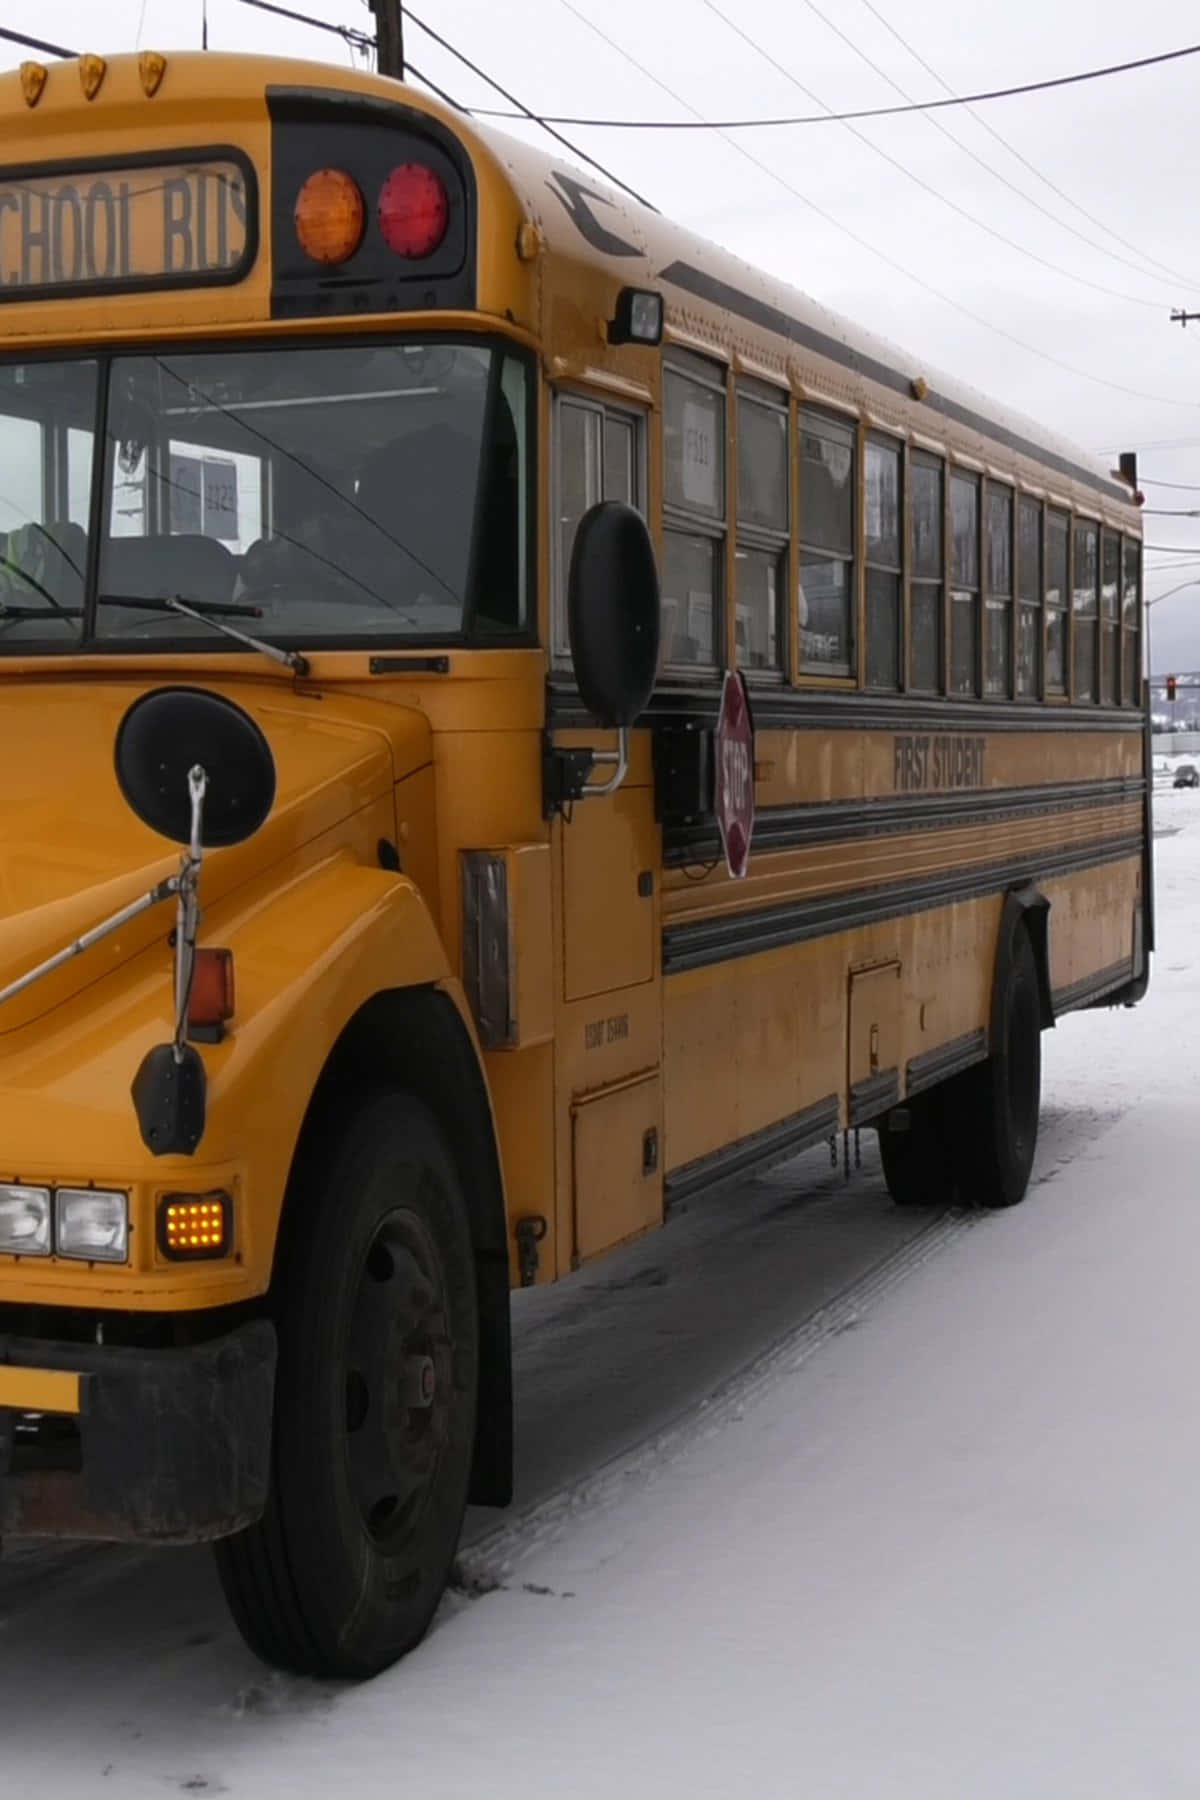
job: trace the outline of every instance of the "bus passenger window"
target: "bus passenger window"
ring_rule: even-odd
[[[941,461],[917,450],[912,455],[910,481],[910,536],[909,687],[916,692],[937,693],[941,686],[943,603],[944,479]]]
[[[989,483],[987,490],[987,560],[988,582],[985,604],[984,691],[989,696],[1011,697],[1013,580],[1012,573],[1013,496],[1010,488]]]
[[[1042,508],[1040,502],[1028,496],[1021,496],[1018,502],[1017,565],[1017,646],[1016,691],[1019,698],[1034,698],[1039,692],[1039,658],[1042,585]]]
[[[852,674],[855,666],[855,476],[856,426],[805,408],[799,418],[801,451],[799,611],[799,666],[819,674]]]
[[[1097,674],[1098,571],[1098,528],[1094,524],[1076,522],[1074,536],[1073,602],[1073,629],[1074,659],[1072,693],[1076,701],[1095,701],[1098,697]]]
[[[902,580],[901,563],[901,446],[887,440],[869,439],[865,455],[866,569],[866,682],[869,687],[896,690],[900,684],[900,641]]]
[[[1140,546],[1137,540],[1127,537],[1122,540],[1122,561],[1123,577],[1121,615],[1122,668],[1121,683],[1121,697],[1123,705],[1138,705],[1141,697],[1141,666],[1138,635],[1139,628]]]
[[[725,538],[725,402],[723,369],[682,352],[671,352],[681,367],[667,366],[664,376],[664,541],[662,579],[663,607],[661,664],[716,666],[722,661],[721,575]]]
[[[1117,705],[1119,697],[1119,642],[1120,538],[1113,532],[1103,532],[1101,542],[1101,588],[1100,629],[1101,635],[1100,696],[1106,704]]]
[[[788,418],[787,397],[757,383],[740,382],[737,394],[737,533],[735,613],[737,662],[745,671],[783,671],[786,637],[782,608],[787,589],[789,514]]]
[[[972,696],[977,693],[979,573],[979,481],[977,477],[954,472],[950,482],[951,543],[951,626],[950,691],[956,695]]]
[[[644,513],[641,474],[639,417],[584,398],[560,394],[555,405],[555,508],[557,521],[554,638],[554,653],[560,660],[569,657],[566,605],[566,593],[572,548],[580,519],[591,506],[603,500],[621,501]]]
[[[1045,597],[1046,619],[1045,658],[1045,690],[1048,695],[1061,695],[1066,693],[1066,636],[1069,522],[1067,514],[1048,509],[1046,516],[1045,561]]]

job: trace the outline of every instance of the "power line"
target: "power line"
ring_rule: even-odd
[[[1030,344],[955,299],[895,259],[818,204],[767,163],[760,159],[718,125],[714,127],[731,148],[826,222],[908,280],[971,321],[1034,356],[1074,376],[1132,397],[1191,410],[1199,403],[1135,389],[1080,368]],[[559,0],[569,12],[654,85],[699,120],[704,116],[663,80],[639,62],[623,44],[609,35],[570,0]]]
[[[548,120],[527,107],[504,87],[417,15],[408,7],[405,17],[520,110],[519,115],[538,125],[577,157],[602,174],[605,178],[651,211],[658,210],[643,196],[553,127],[556,122]]]
[[[1200,518],[1200,509],[1157,509],[1143,508],[1143,516],[1172,517]]]
[[[74,58],[77,52],[5,27],[0,27],[0,37],[22,47],[34,50],[45,54],[63,58]]]
[[[1200,44],[1140,59],[1015,86],[897,106],[856,110],[841,113],[782,117],[684,121],[679,120],[599,118],[570,115],[541,115],[540,123],[601,129],[723,131],[855,121],[896,116],[975,104],[1084,83],[1200,54]],[[509,113],[477,108],[484,117],[515,117]]]
[[[1141,263],[1155,269],[1172,280],[1185,280],[1180,274],[1121,236],[1107,223],[1090,212],[1047,175],[984,117],[976,113],[968,106],[971,118],[1037,179],[1099,230],[1139,258]],[[867,9],[902,47],[939,85],[952,98],[961,99],[955,90],[897,29],[871,0],[860,0]],[[1083,241],[1105,250],[1106,254],[1130,267],[1139,267],[1106,246],[1097,246],[1094,240],[1081,233],[1064,220],[1058,222]],[[968,154],[981,161],[966,145],[955,139]],[[1031,205],[1040,205],[1029,195],[1024,195]],[[1000,180],[1006,179],[992,167],[992,173]],[[1051,219],[1056,216],[1039,206]]]
[[[375,41],[373,35],[364,30],[317,18],[280,4],[273,0],[239,0],[242,4],[339,36],[353,47],[363,51],[374,50]]]
[[[847,122],[845,127],[856,139],[925,192],[968,223],[1005,246],[1059,276],[1123,302],[1159,311],[1159,302],[1113,289],[1055,263],[989,224],[977,214],[960,205],[872,140],[864,131]],[[817,94],[803,83],[746,30],[732,19],[712,0],[703,0],[703,4],[758,55],[802,93],[819,106],[825,104]],[[889,78],[810,0],[804,0],[816,16],[867,61],[870,67],[890,82]],[[929,120],[953,142],[958,142],[938,121]]]
[[[1139,476],[1138,487],[1155,486],[1181,491],[1200,492],[1200,484],[1191,484],[1144,477]]]
[[[404,17],[419,28],[518,109],[517,116],[539,125],[573,154],[650,210],[657,210],[647,199],[545,121],[407,7]],[[354,47],[374,49],[374,39],[370,34],[356,28],[321,20],[279,4],[274,0],[241,0],[241,3],[338,35]],[[408,69],[452,105],[457,105],[421,73],[410,60]]]

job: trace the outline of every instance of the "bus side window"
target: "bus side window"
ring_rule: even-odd
[[[789,431],[787,394],[746,377],[737,386],[737,447],[735,640],[737,665],[750,673],[781,675],[785,667],[787,636],[785,604],[789,586]]]
[[[986,561],[987,586],[984,608],[984,693],[990,696],[1009,698],[1012,692],[1013,544],[1013,491],[1005,485],[989,482],[986,491],[987,556]]]
[[[1042,502],[1023,494],[1018,501],[1017,564],[1017,601],[1018,605],[1016,691],[1019,698],[1035,698],[1040,692],[1041,603],[1043,590],[1042,561]]]
[[[895,690],[900,687],[901,659],[900,637],[902,614],[902,539],[901,446],[893,440],[870,437],[865,448],[866,654],[866,683],[870,688]]]
[[[718,667],[724,660],[723,583],[726,531],[726,376],[723,366],[687,352],[672,349],[663,380],[664,455],[662,588],[663,604],[661,663],[663,667]]]
[[[973,696],[978,692],[980,551],[979,516],[980,484],[978,477],[954,471],[950,480],[951,548],[950,692],[955,695]]]
[[[908,687],[915,692],[938,693],[941,685],[943,618],[944,475],[941,460],[928,453],[914,450],[910,463],[910,557],[909,650]]]
[[[1095,702],[1098,698],[1098,665],[1097,648],[1099,563],[1098,554],[1098,525],[1085,521],[1077,521],[1074,530],[1073,597],[1073,669],[1072,698],[1078,702]]]
[[[576,396],[558,395],[555,408],[555,565],[553,643],[556,659],[569,658],[566,603],[567,580],[575,534],[582,516],[591,506],[603,500],[622,501],[645,515],[644,468],[644,425],[641,416]]]

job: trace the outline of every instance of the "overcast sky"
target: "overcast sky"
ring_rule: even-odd
[[[1184,331],[1169,321],[1171,306],[1200,307],[1200,260],[1195,189],[1197,58],[1066,89],[963,109],[847,127],[832,124],[734,134],[576,131],[577,142],[669,214],[940,366],[1099,452],[1136,447],[1150,508],[1200,508],[1200,322]],[[955,0],[597,0],[593,0],[419,0],[417,14],[534,109],[553,113],[680,118],[778,115],[896,104],[895,83],[922,100],[943,93],[936,76],[960,93],[1019,83],[1175,49],[1200,39],[1195,8],[1179,0],[1011,0],[987,7]],[[3,22],[75,49],[199,47],[203,0],[6,0]],[[1195,576],[1199,580],[1152,611],[1153,667],[1200,667],[1200,519],[1146,517],[1147,543],[1195,547],[1193,566],[1166,552],[1147,556],[1149,597]],[[208,0],[210,48],[272,51],[349,64],[351,51],[334,36],[259,13],[239,0]],[[506,104],[409,20],[405,48],[412,62],[464,106]],[[370,30],[366,0],[293,0],[301,12]],[[1150,485],[1155,480],[1198,484],[1194,493]],[[20,60],[20,51],[0,44],[0,67]],[[545,144],[537,127],[511,126]],[[922,68],[888,25],[930,66]]]

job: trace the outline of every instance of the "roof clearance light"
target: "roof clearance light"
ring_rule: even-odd
[[[444,184],[434,170],[423,164],[407,163],[394,168],[381,189],[378,202],[378,216],[381,233],[388,247],[397,254],[411,260],[425,259],[437,249],[445,237],[449,221],[449,198]]]
[[[326,168],[316,171],[306,179],[295,202],[294,219],[298,240],[305,253],[316,262],[329,266],[342,263],[354,254],[361,242],[365,225],[365,203],[357,183],[343,170]]]
[[[664,321],[663,297],[658,292],[627,287],[619,291],[614,316],[608,326],[608,342],[615,345],[634,343],[656,347],[662,341]]]

